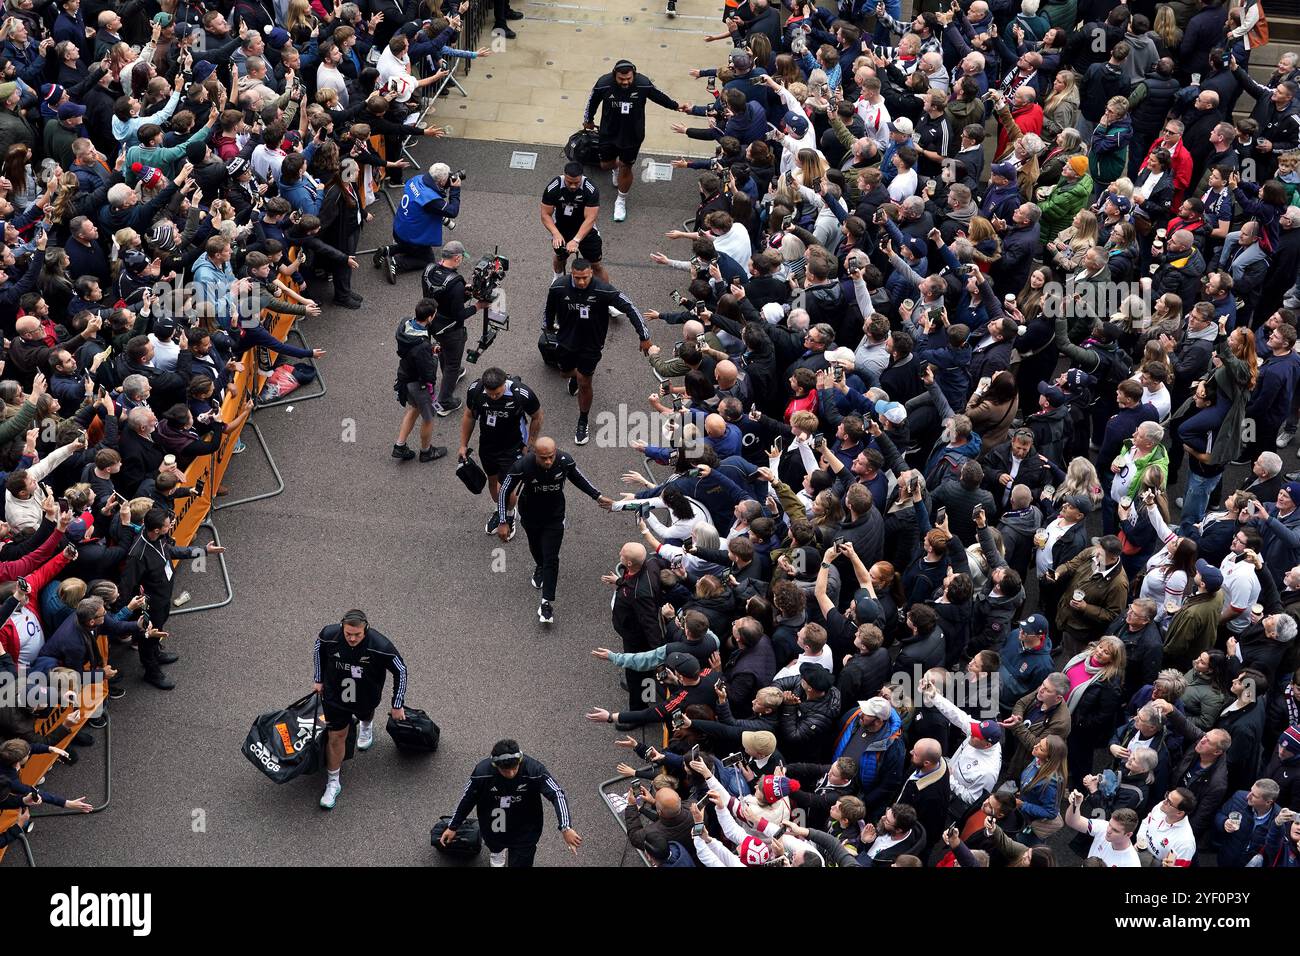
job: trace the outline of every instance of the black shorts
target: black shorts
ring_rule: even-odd
[[[484,445],[480,447],[480,460],[484,473],[489,476],[504,476],[523,453],[523,442],[511,449],[500,446]]]
[[[353,718],[366,722],[373,720],[375,711],[372,707],[369,711],[356,710],[340,704],[336,704],[326,700],[322,700],[322,708],[328,731],[340,731],[348,729]]]
[[[578,255],[588,262],[594,264],[601,261],[603,253],[603,242],[598,230],[594,229],[579,242]],[[565,262],[571,254],[562,246],[559,250],[553,250],[556,257]],[[572,237],[565,237],[567,242]]]
[[[600,350],[586,350],[576,351],[557,345],[556,357],[559,368],[565,371],[577,370],[587,377],[593,376],[602,356]]]
[[[623,164],[631,167],[635,166],[638,156],[641,143],[637,143],[633,147],[624,148],[612,143],[601,142],[598,148],[601,162],[607,162],[616,158]]]

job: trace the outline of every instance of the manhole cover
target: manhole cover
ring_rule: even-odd
[[[514,151],[511,156],[510,165],[510,169],[530,170],[534,170],[536,165],[538,154],[535,152]],[[538,122],[543,122],[539,118]]]

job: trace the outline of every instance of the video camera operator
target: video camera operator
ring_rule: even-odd
[[[383,267],[389,284],[396,284],[397,273],[425,267],[434,260],[436,248],[442,245],[444,222],[459,214],[461,181],[465,178],[462,170],[454,174],[445,163],[434,163],[426,173],[408,181],[393,220],[394,243],[378,248],[372,261],[376,268]]]
[[[451,241],[443,247],[436,262],[425,270],[422,281],[424,298],[437,302],[437,313],[431,325],[431,334],[440,346],[439,361],[442,378],[434,408],[437,415],[444,417],[459,409],[463,403],[453,397],[454,389],[465,372],[462,364],[467,338],[465,321],[474,316],[477,310],[489,308],[487,302],[466,303],[467,289],[465,278],[458,271],[466,257],[465,247],[458,241]]]

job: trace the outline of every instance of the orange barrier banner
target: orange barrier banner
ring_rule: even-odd
[[[68,749],[74,736],[81,731],[91,717],[107,700],[107,686],[102,682],[81,686],[78,700],[74,703],[58,702],[58,706],[47,715],[35,721],[34,733],[51,746]],[[54,753],[32,754],[18,777],[23,783],[33,787],[56,765],[58,758]],[[15,810],[0,812],[0,834],[17,822],[19,812]],[[102,660],[108,661],[108,639],[102,635],[98,639],[98,650]],[[8,848],[0,848],[1,860]],[[78,717],[75,721],[69,720],[74,714]]]

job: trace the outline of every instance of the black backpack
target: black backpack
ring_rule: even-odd
[[[399,750],[430,753],[436,751],[439,743],[440,730],[424,711],[408,706],[404,708],[406,718],[400,721],[389,715],[385,729]]]
[[[580,129],[569,137],[564,149],[566,158],[571,161],[575,161],[588,165],[597,165],[600,161],[599,148],[600,142],[598,133],[592,130]]]
[[[451,816],[442,816],[431,830],[431,845],[445,855],[453,858],[465,860],[473,859],[480,854],[482,846],[479,824],[476,818],[467,818],[456,832],[455,837],[449,845],[445,846],[441,843],[441,837],[451,820]]]

